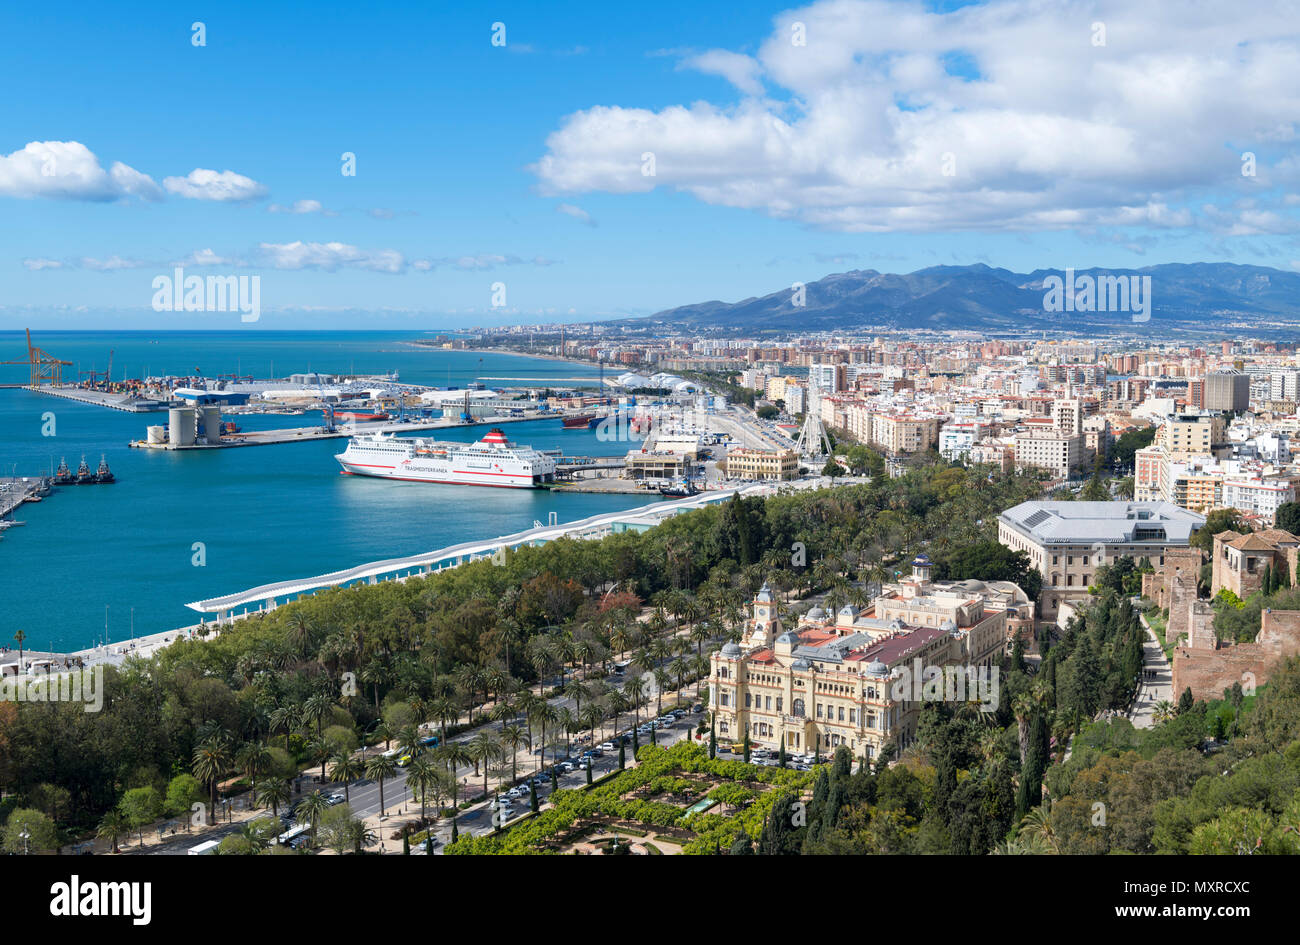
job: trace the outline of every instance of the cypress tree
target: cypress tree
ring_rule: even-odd
[[[535,815],[539,810],[539,800],[537,790],[537,786],[535,782],[530,783],[530,809]]]
[[[746,730],[743,741],[743,759],[745,763],[749,763],[751,755],[751,747],[748,732]]]

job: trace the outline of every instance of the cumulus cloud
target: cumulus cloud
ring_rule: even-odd
[[[299,215],[313,214],[318,213],[324,216],[337,216],[336,212],[325,209],[321,202],[313,199],[303,199],[286,206],[275,203],[270,204],[268,211],[272,213]]]
[[[159,187],[150,177],[121,162],[114,162],[107,171],[101,166],[98,157],[82,143],[74,141],[34,141],[8,155],[0,155],[0,196],[24,198],[40,197],[89,201],[110,201],[135,196],[147,200],[157,200],[163,196]]]
[[[125,258],[115,254],[105,258],[83,257],[79,260],[80,268],[96,271],[107,272],[131,269],[137,269],[157,265],[147,261],[134,258]]]
[[[268,191],[264,186],[249,178],[229,170],[220,172],[198,168],[185,177],[164,177],[163,186],[168,192],[190,199],[221,202],[246,202],[264,197]]]
[[[1285,183],[1296,176],[1285,155],[1300,131],[1300,46],[1295,31],[1280,29],[1273,5],[1187,4],[1173,0],[1094,0],[1077,16],[1073,4],[1035,0],[999,0],[942,12],[895,0],[823,0],[779,15],[753,57],[717,50],[687,56],[680,65],[724,76],[746,95],[737,105],[696,102],[651,109],[602,104],[569,115],[547,139],[545,152],[533,167],[544,194],[641,193],[660,187],[685,192],[709,204],[748,209],[822,228],[854,232],[1060,229],[1105,226],[1185,227],[1200,224],[1207,195],[1261,190],[1260,182]],[[1259,207],[1212,224],[1236,232],[1296,231],[1295,218],[1267,216],[1284,204],[1279,194],[1276,207]],[[1258,154],[1259,179],[1241,176],[1243,151]],[[1106,25],[1106,46],[1093,45],[1091,23]],[[802,24],[806,45],[792,43],[795,24]],[[643,153],[654,154],[654,173],[647,174]]]
[[[254,265],[283,270],[317,269],[331,271],[347,268],[395,274],[403,272],[407,266],[404,256],[396,250],[386,249],[374,251],[362,250],[355,246],[339,242],[312,242],[296,241],[284,244],[260,243],[255,255]]]
[[[762,93],[762,84],[760,80],[762,69],[758,61],[749,56],[719,49],[714,49],[687,57],[678,63],[678,69],[691,69],[710,74],[721,76],[746,95],[756,96]]]
[[[567,203],[560,203],[556,208],[557,212],[570,216],[589,226],[595,226],[598,225],[588,212],[575,205]]]

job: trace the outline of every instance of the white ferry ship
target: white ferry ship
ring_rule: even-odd
[[[500,428],[492,428],[481,440],[470,444],[378,434],[351,437],[346,450],[336,456],[345,474],[370,476],[415,481],[511,488],[536,488],[555,481],[556,462],[553,455],[511,443]]]

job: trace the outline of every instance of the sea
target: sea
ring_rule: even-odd
[[[83,455],[93,470],[103,456],[118,479],[114,485],[57,488],[44,502],[22,505],[13,516],[26,524],[0,532],[0,644],[8,644],[21,628],[27,649],[65,652],[195,624],[199,615],[185,604],[289,578],[317,575],[375,560],[424,552],[453,543],[521,531],[556,514],[559,523],[648,503],[649,496],[492,489],[389,481],[340,475],[335,457],[346,441],[332,440],[211,451],[171,452],[128,448],[151,424],[166,423],[165,414],[132,414],[17,389],[0,389],[0,476],[46,476],[63,459],[75,470]],[[251,374],[259,378],[303,372],[386,374],[397,370],[403,382],[450,388],[481,381],[491,387],[537,385],[596,387],[598,367],[495,353],[416,347],[408,343],[433,336],[410,332],[38,332],[32,343],[73,365],[64,372],[104,370],[112,351],[112,376]],[[565,431],[557,418],[504,425],[510,440],[540,449],[563,448],[568,455],[615,455],[629,444],[599,440],[594,431]],[[319,411],[298,416],[244,415],[233,417],[245,430],[320,425]],[[23,332],[0,332],[0,361],[27,357]],[[425,434],[463,441],[478,440],[488,427],[470,426]],[[0,384],[26,383],[26,367],[0,364]]]

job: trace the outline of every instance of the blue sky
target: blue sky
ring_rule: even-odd
[[[188,259],[187,273],[260,275],[264,327],[430,327],[584,319],[642,313],[711,298],[734,300],[854,267],[903,272],[934,264],[986,263],[1020,270],[1220,260],[1293,268],[1296,264],[1296,35],[1269,10],[1247,15],[1228,3],[1197,21],[1172,4],[1075,3],[903,4],[833,0],[821,4],[593,3],[219,5],[182,11],[172,4],[12,6],[0,10],[0,83],[0,327],[240,327],[227,313],[179,316],[151,311],[152,279]],[[641,172],[642,151],[657,153],[656,176]],[[489,307],[495,282],[506,285],[506,306]],[[342,153],[356,154],[356,176],[340,173]],[[1245,150],[1257,155],[1254,176],[1239,173]],[[191,44],[193,21],[206,26],[206,47]],[[1105,46],[1089,41],[1096,21],[1108,26]],[[491,44],[495,22],[505,23],[505,47]],[[32,170],[57,154],[53,175]],[[789,39],[799,23],[807,30],[804,46]],[[938,170],[950,154],[956,173]]]

